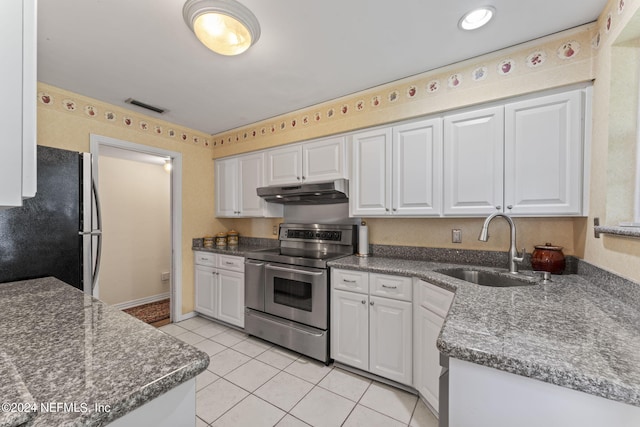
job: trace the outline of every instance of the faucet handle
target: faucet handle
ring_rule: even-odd
[[[521,254],[518,254],[516,249],[516,257],[514,257],[514,261],[519,262],[523,262],[526,254],[526,248],[523,247],[522,252]]]

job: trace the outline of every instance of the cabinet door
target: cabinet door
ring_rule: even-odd
[[[217,317],[216,306],[215,302],[217,285],[217,276],[214,268],[199,265],[195,265],[195,310],[200,313],[214,317]]]
[[[236,158],[228,159],[216,160],[215,165],[215,208],[216,216],[221,217],[237,216],[239,211],[238,206],[238,161]]]
[[[264,153],[245,155],[238,157],[239,181],[238,185],[239,189],[238,195],[239,201],[239,215],[245,217],[260,217],[264,216],[264,200],[257,196],[256,189],[263,185],[263,175]]]
[[[394,215],[440,215],[441,211],[442,159],[442,120],[437,118],[395,127],[393,131],[393,184],[392,188],[393,198],[392,209]]]
[[[369,354],[370,358],[369,371],[386,378],[408,385],[412,385],[413,376],[412,371],[412,338],[412,304],[408,302],[393,300],[385,298],[370,296],[370,349]]]
[[[439,378],[441,370],[439,362],[439,352],[436,346],[437,339],[444,321],[441,317],[429,310],[417,304],[414,310],[414,352],[413,356],[414,366],[414,387],[433,409],[438,410],[439,406],[438,398],[439,394]]]
[[[302,149],[300,145],[296,145],[278,149],[266,150],[266,186],[293,184],[301,182],[302,178]]]
[[[368,299],[366,295],[332,289],[331,306],[331,357],[337,361],[364,370],[369,370],[369,338]]]
[[[244,327],[244,274],[242,273],[218,269],[218,294],[216,299],[217,305],[216,309],[218,319],[240,327]]]
[[[562,93],[513,103],[505,105],[505,204],[511,213],[521,215],[580,215],[582,211],[583,152],[582,111],[582,92],[578,90],[572,92]]]
[[[23,1],[17,0],[4,0],[0,7],[0,50],[3,62],[0,90],[4,101],[0,106],[0,121],[3,131],[3,140],[0,155],[0,207],[22,206],[23,186],[23,144],[32,144],[35,151],[35,138],[31,141],[23,141],[23,111],[24,101],[35,103],[35,93],[32,99],[23,99],[23,27],[24,23],[23,14]],[[25,6],[30,5],[32,1],[26,1]]]
[[[465,216],[486,215],[502,209],[503,193],[503,151],[504,147],[503,106],[444,116],[444,214]]]
[[[352,136],[352,175],[350,185],[350,195],[349,200],[351,216],[382,216],[390,214],[391,194],[391,128],[385,128],[358,133]]]
[[[346,177],[345,157],[345,144],[344,137],[337,137],[319,141],[303,144],[302,148],[303,166],[303,174],[302,178],[304,182],[315,182],[328,181]]]

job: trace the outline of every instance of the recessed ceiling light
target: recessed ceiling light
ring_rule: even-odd
[[[492,18],[495,14],[495,8],[488,6],[483,7],[475,9],[465,14],[460,20],[458,24],[461,29],[466,30],[473,30],[481,27],[487,24]]]

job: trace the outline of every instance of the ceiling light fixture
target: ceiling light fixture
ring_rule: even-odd
[[[183,6],[183,16],[186,23],[200,41],[208,48],[217,53],[228,56],[240,54],[256,43],[260,36],[260,27],[256,17],[249,9],[234,0],[188,0]]]
[[[460,20],[458,24],[459,27],[464,30],[473,30],[481,27],[485,25],[492,19],[495,14],[495,9],[491,6],[487,6],[475,9],[465,14]]]

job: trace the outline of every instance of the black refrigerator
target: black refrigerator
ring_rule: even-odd
[[[37,151],[37,192],[35,197],[24,200],[23,206],[0,211],[0,283],[50,276],[55,277],[85,292],[92,294],[99,270],[101,239],[99,205],[91,172],[91,154],[38,146]]]

